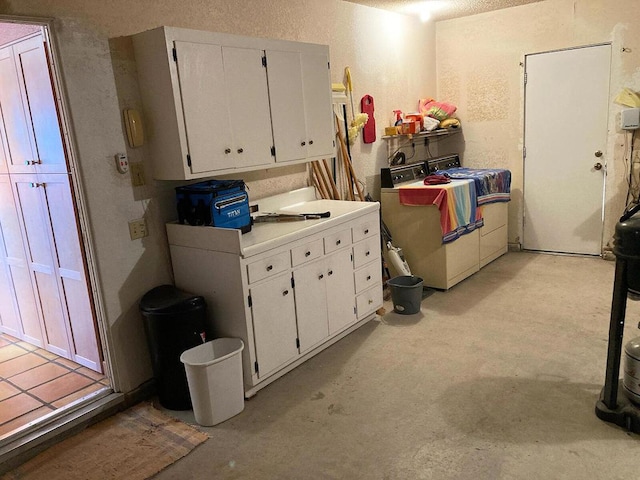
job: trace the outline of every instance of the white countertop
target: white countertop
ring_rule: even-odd
[[[167,224],[167,231],[170,245],[176,245],[237,254],[246,258],[291,242],[303,237],[317,233],[342,223],[346,223],[363,213],[376,212],[380,205],[376,202],[364,202],[329,200],[311,200],[298,203],[278,209],[275,213],[322,213],[327,211],[331,212],[330,217],[326,218],[284,222],[257,223],[252,226],[252,230],[244,235],[238,229],[183,225],[176,222]]]

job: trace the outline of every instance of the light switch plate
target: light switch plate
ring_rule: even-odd
[[[131,174],[132,186],[142,186],[145,184],[144,171],[142,162],[131,162],[129,165]]]

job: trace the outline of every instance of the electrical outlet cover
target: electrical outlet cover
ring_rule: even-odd
[[[130,235],[131,240],[142,238],[148,235],[145,219],[139,219],[128,222]]]

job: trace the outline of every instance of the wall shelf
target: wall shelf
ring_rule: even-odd
[[[408,147],[415,146],[419,140],[424,139],[425,147],[428,143],[428,140],[437,141],[454,135],[463,132],[461,127],[456,128],[438,129],[431,131],[424,131],[413,134],[402,134],[382,136],[382,139],[387,141],[387,160],[391,166],[392,157],[403,149]]]
[[[438,129],[431,131],[423,131],[418,133],[412,134],[406,134],[388,135],[382,136],[383,141],[384,140],[407,139],[418,138],[447,137],[462,132],[462,130],[459,126],[458,128]]]

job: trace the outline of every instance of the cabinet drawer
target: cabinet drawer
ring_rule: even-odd
[[[374,285],[381,285],[382,281],[381,264],[374,262],[354,272],[355,286],[356,295],[361,292]]]
[[[352,227],[352,237],[354,243],[362,240],[368,237],[374,236],[378,236],[379,228],[379,219],[377,214],[368,215],[360,222],[356,226]]]
[[[489,234],[499,228],[506,225],[508,221],[508,203],[492,203],[482,206],[482,214],[484,221],[484,225],[480,230],[481,237]]]
[[[290,267],[289,254],[288,250],[283,252],[249,264],[247,265],[248,281],[250,283],[254,283],[268,277],[284,271]]]
[[[377,285],[365,291],[356,297],[357,318],[361,319],[374,312],[383,305],[382,290],[382,285]]]
[[[324,240],[324,249],[325,253],[329,253],[334,251],[338,249],[351,244],[351,229],[347,229],[325,237]]]
[[[318,258],[323,255],[323,239],[320,238],[314,241],[308,243],[304,245],[297,247],[291,249],[291,256],[292,266],[296,266],[311,260]]]
[[[380,249],[379,238],[376,236],[360,242],[354,245],[353,249],[354,261],[354,268],[358,268],[367,264],[375,259],[379,259]]]

